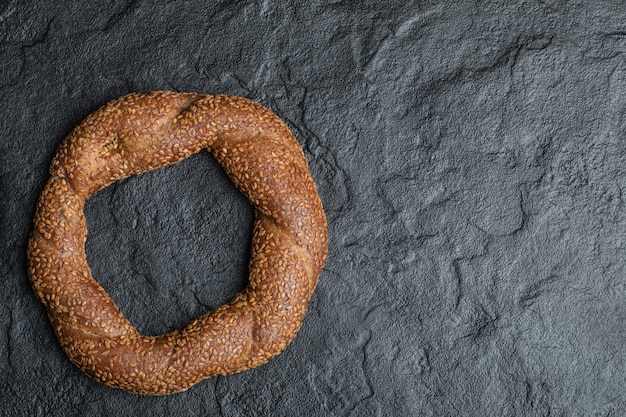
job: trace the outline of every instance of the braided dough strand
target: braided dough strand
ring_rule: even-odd
[[[89,116],[69,134],[60,146],[50,168],[51,176],[40,196],[28,249],[29,273],[34,290],[44,305],[62,346],[73,363],[100,382],[136,394],[159,395],[183,391],[198,382],[212,376],[236,373],[265,363],[278,354],[292,341],[300,327],[327,254],[327,228],[325,215],[303,152],[286,125],[268,109],[245,98],[168,92],[153,92],[127,95],[111,102]],[[187,327],[159,336],[142,336],[126,319],[106,292],[93,278],[85,254],[87,228],[83,210],[86,199],[113,182],[132,175],[173,164],[207,148],[254,206],[256,215],[253,233],[248,286],[230,302],[193,320]]]

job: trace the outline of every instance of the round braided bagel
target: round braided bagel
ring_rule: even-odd
[[[61,144],[50,166],[51,177],[40,195],[28,248],[29,275],[35,292],[45,306],[60,343],[73,363],[99,382],[137,394],[159,395],[183,391],[200,381],[213,376],[236,373],[265,363],[278,354],[292,341],[300,327],[327,254],[327,228],[325,215],[302,150],[286,125],[272,112],[259,104],[244,98],[222,95],[215,96],[162,91],[126,95],[107,104],[89,116],[71,132]],[[238,188],[256,208],[249,266],[249,285],[230,302],[195,319],[184,328],[158,336],[142,336],[126,319],[106,292],[93,278],[85,254],[87,229],[83,208],[88,198],[113,182],[136,174],[173,164],[205,148],[210,151]]]

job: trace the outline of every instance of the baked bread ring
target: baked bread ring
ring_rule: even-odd
[[[180,392],[209,377],[237,373],[265,363],[285,349],[299,330],[327,254],[327,226],[324,211],[302,150],[286,125],[272,112],[259,104],[241,97],[159,91],[126,95],[107,104],[89,116],[66,137],[52,160],[49,179],[39,199],[28,249],[28,270],[34,291],[44,305],[61,345],[72,362],[98,382],[136,394],[159,395]],[[210,151],[238,188],[256,208],[249,266],[249,285],[230,302],[195,319],[184,328],[158,336],[142,336],[126,319],[104,289],[92,277],[85,251],[87,229],[83,208],[88,198],[113,182],[136,174],[173,164],[205,148]]]

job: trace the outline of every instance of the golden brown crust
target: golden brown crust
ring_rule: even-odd
[[[198,382],[212,376],[236,373],[262,364],[278,354],[292,341],[300,327],[327,254],[327,235],[326,218],[303,152],[285,124],[269,110],[248,99],[223,95],[215,96],[160,91],[127,95],[109,103],[89,116],[69,134],[59,147],[50,168],[51,177],[41,194],[34,221],[35,225],[28,247],[29,273],[35,292],[44,304],[59,340],[72,362],[85,372],[104,384],[137,394],[159,395],[183,391]],[[159,336],[143,336],[127,321],[102,287],[93,278],[84,253],[87,230],[83,209],[85,200],[114,181],[139,173],[173,164],[203,149],[209,149],[235,184],[257,208],[251,250],[249,285],[230,302],[193,320],[187,327]]]

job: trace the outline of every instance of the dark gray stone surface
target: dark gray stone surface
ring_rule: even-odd
[[[5,0],[0,2],[0,229],[2,237],[0,327],[0,414],[15,416],[122,415],[335,416],[626,416],[626,207],[626,7],[622,1],[358,2],[206,2],[196,1],[63,2]],[[329,216],[330,254],[300,334],[283,354],[264,366],[238,375],[207,380],[182,394],[164,397],[137,397],[97,384],[72,365],[61,350],[41,305],[32,293],[25,269],[25,250],[36,202],[56,147],[73,126],[106,102],[128,92],[156,89],[244,95],[265,104],[288,122],[304,149]],[[88,204],[88,258],[95,275],[135,326],[148,335],[183,327],[190,319],[231,299],[245,284],[253,209],[205,152],[172,167],[125,180],[100,192]]]

